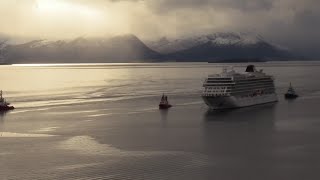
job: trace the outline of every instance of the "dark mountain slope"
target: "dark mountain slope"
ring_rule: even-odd
[[[148,61],[152,59],[160,58],[160,54],[150,49],[134,35],[127,35],[125,36],[120,36],[104,39],[94,39],[78,38],[71,41],[66,41],[62,40],[56,41],[52,41],[38,40],[18,45],[8,45],[5,50],[6,52],[6,61],[12,63],[81,63],[126,62]]]

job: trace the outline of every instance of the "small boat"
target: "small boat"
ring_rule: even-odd
[[[6,111],[15,109],[13,108],[15,107],[9,105],[11,104],[9,103],[4,99],[2,94],[3,94],[1,89],[0,94],[0,111]]]
[[[161,100],[159,104],[159,109],[168,109],[172,107],[172,105],[170,105],[168,101],[168,97],[167,96],[163,94]]]
[[[298,93],[297,95],[296,93],[291,84],[291,82],[287,92],[285,94],[285,98],[288,99],[293,99],[298,97]]]

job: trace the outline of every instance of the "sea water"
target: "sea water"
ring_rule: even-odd
[[[244,71],[247,64],[170,63],[134,64],[65,64],[33,65],[9,65],[0,67],[0,82],[5,98],[16,107],[16,110],[0,114],[0,179],[220,179],[318,179],[320,175],[318,170],[320,166],[320,84],[318,80],[320,73],[320,62],[269,62],[267,63],[254,63],[258,69],[274,76],[279,102],[271,104],[226,111],[210,111],[201,98],[202,84],[207,75],[221,72],[223,67],[231,66],[237,71]],[[300,97],[295,100],[285,100],[283,96],[291,82]],[[165,93],[173,107],[166,111],[158,110],[158,104],[163,93]]]

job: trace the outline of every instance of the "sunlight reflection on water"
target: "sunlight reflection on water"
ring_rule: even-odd
[[[56,136],[58,135],[42,134],[30,134],[22,133],[6,132],[0,132],[0,138],[2,137],[17,138],[29,138],[44,137],[51,137]]]
[[[58,148],[68,150],[72,150],[77,152],[81,154],[90,155],[116,156],[139,156],[143,157],[152,156],[162,156],[166,155],[179,156],[186,156],[190,157],[191,161],[193,161],[197,162],[197,165],[208,165],[208,161],[206,156],[201,154],[191,153],[179,151],[128,151],[119,149],[107,144],[101,144],[98,142],[93,138],[89,136],[77,136],[69,139],[65,141],[61,142]]]

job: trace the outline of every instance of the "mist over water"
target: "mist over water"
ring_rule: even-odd
[[[320,125],[318,108],[320,104],[320,86],[313,77],[318,77],[320,70],[320,62],[269,62],[267,63],[255,63],[256,67],[275,77],[275,84],[279,99],[278,103],[226,111],[209,111],[201,98],[202,84],[207,75],[221,72],[223,66],[233,66],[236,71],[244,71],[247,64],[168,63],[152,64],[89,64],[47,65],[16,65],[0,67],[0,80],[5,97],[17,108],[13,111],[0,114],[0,169],[0,179],[65,179],[69,178],[98,179],[252,179],[311,179],[320,175],[316,170],[319,166],[319,145],[318,141]],[[159,111],[158,106],[162,93],[166,93],[173,108],[167,111]],[[283,95],[291,83],[300,96],[297,100],[285,101]]]

